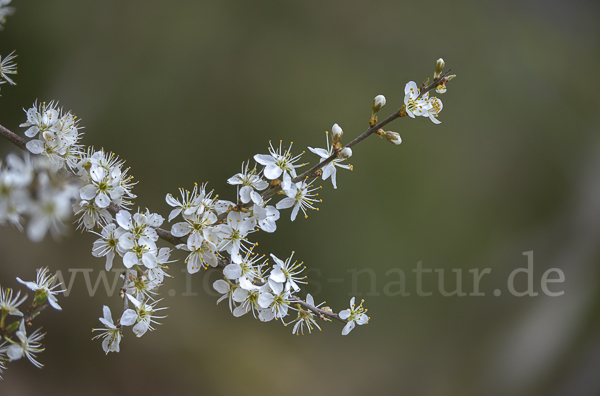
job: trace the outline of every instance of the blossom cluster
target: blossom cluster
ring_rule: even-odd
[[[350,307],[336,314],[323,303],[316,305],[313,296],[306,294],[304,301],[299,295],[307,282],[304,263],[294,259],[294,252],[284,259],[272,253],[261,255],[255,252],[257,245],[251,238],[255,232],[275,233],[283,212],[288,209],[290,221],[295,221],[300,213],[306,218],[310,210],[318,210],[320,180],[331,180],[334,189],[338,188],[337,169],[352,170],[352,165],[346,164],[356,143],[375,133],[394,144],[402,142],[398,133],[380,129],[390,121],[377,124],[377,114],[386,104],[386,98],[379,94],[373,101],[369,129],[349,144],[342,145],[343,129],[336,123],[326,135],[325,148],[307,147],[320,160],[315,166],[301,173],[303,152],[293,155],[291,146],[269,144],[267,151],[253,156],[254,162],[243,162],[240,171],[226,181],[237,190],[232,200],[223,200],[205,184],[195,184],[191,190],[179,189],[179,198],[167,193],[165,200],[170,209],[170,231],[160,228],[166,219],[148,209],[132,212],[134,182],[122,160],[112,153],[87,147],[80,143],[82,135],[78,119],[70,112],[64,112],[55,101],[36,103],[27,110],[24,135],[30,139],[24,145],[35,157],[9,155],[4,164],[0,163],[0,224],[9,223],[23,230],[24,218],[28,216],[27,233],[32,241],[42,240],[47,232],[56,235],[64,233],[64,221],[74,213],[78,228],[96,235],[91,254],[104,260],[104,269],[111,270],[115,264],[123,267],[121,294],[124,308],[115,322],[110,308],[104,304],[99,333],[93,339],[101,339],[104,353],[119,352],[124,327],[131,326],[136,337],[141,337],[159,325],[160,313],[167,307],[160,307],[159,290],[167,277],[173,249],[158,246],[160,238],[184,252],[186,268],[190,275],[210,267],[222,270],[223,277],[212,284],[221,295],[216,304],[226,300],[232,314],[237,318],[251,312],[253,317],[263,322],[278,320],[286,326],[293,324],[292,334],[301,334],[320,328],[318,321],[338,320],[344,323],[341,335],[347,335],[357,326],[369,322],[362,300],[358,306],[352,297]],[[428,117],[436,124],[443,106],[440,99],[428,95],[434,87],[439,94],[446,91],[445,83],[453,77],[442,73],[443,62],[440,58],[436,64],[433,84],[420,87],[411,80],[404,89],[404,105],[393,116]],[[5,341],[0,347],[0,371],[4,362],[26,356],[34,365],[41,367],[33,355],[43,350],[40,341],[43,336],[39,329],[27,336],[24,318],[13,326],[14,337],[3,336]],[[54,278],[45,270],[39,270],[37,282],[19,281],[35,292],[34,307],[47,303],[58,310]],[[0,288],[1,328],[7,315],[25,317],[17,308],[25,300],[11,290]],[[14,83],[7,75],[17,73],[12,54],[0,61],[0,82]],[[0,22],[3,8],[11,0],[0,0]]]
[[[115,256],[120,257],[125,268],[123,293],[126,299],[133,304],[134,308],[125,310],[122,314],[118,326],[114,324],[109,306],[104,306],[101,321],[106,327],[93,330],[102,332],[93,338],[103,338],[102,348],[106,352],[119,352],[122,333],[122,326],[133,326],[133,332],[137,337],[141,337],[149,330],[153,330],[152,323],[157,324],[155,312],[166,308],[157,308],[156,304],[160,301],[154,298],[163,282],[165,277],[169,276],[165,270],[169,261],[171,249],[164,247],[159,249],[156,244],[159,238],[155,229],[163,223],[164,219],[160,215],[147,211],[143,213],[139,211],[132,215],[128,210],[120,210],[115,217],[116,223],[112,222],[103,226],[101,233],[96,233],[101,237],[93,243],[92,255],[96,257],[106,257],[105,270],[111,270]]]
[[[251,311],[254,317],[265,322],[280,318],[283,324],[294,323],[293,333],[303,333],[305,324],[309,332],[317,326],[316,319],[329,319],[319,316],[308,307],[318,308],[309,294],[305,303],[295,295],[306,281],[302,274],[305,268],[303,264],[293,260],[293,254],[283,261],[272,253],[273,267],[269,266],[268,259],[254,252],[256,244],[248,240],[251,234],[260,230],[271,233],[276,231],[281,210],[291,209],[290,218],[293,222],[301,210],[306,217],[308,209],[315,209],[314,205],[317,201],[314,184],[298,177],[296,169],[306,164],[299,163],[302,154],[292,155],[291,147],[285,148],[281,144],[277,147],[269,145],[267,154],[256,154],[254,167],[248,162],[242,163],[241,171],[226,181],[237,188],[236,199],[232,201],[218,199],[214,191],[208,191],[206,184],[194,186],[192,190],[179,189],[179,198],[167,193],[165,201],[172,208],[167,220],[172,223],[169,235],[177,240],[176,249],[186,251],[185,264],[190,275],[209,267],[222,269],[224,278],[216,281],[213,286],[222,296],[217,303],[226,299],[233,316],[240,317]],[[106,257],[105,268],[110,270],[116,257],[120,257],[125,269],[125,297],[134,306],[125,310],[115,325],[109,307],[105,306],[100,321],[106,327],[93,330],[101,332],[94,338],[102,338],[104,352],[119,352],[123,326],[133,326],[133,332],[139,338],[154,327],[160,317],[154,313],[163,309],[157,307],[158,302],[155,298],[167,272],[171,250],[157,247],[157,231],[164,221],[163,217],[148,210],[132,215],[124,208],[117,213],[115,221],[95,224],[102,227],[91,253],[97,257]],[[336,188],[335,167],[351,168],[340,163],[346,158],[338,158],[334,146],[340,139],[342,132],[340,126],[334,124],[332,145],[327,139],[327,149],[308,149],[320,157],[322,162],[332,155],[336,158],[323,166],[320,174],[323,179],[331,178]],[[355,315],[340,319],[348,323],[366,324],[366,316]],[[269,204],[278,190],[283,197],[275,205]],[[292,310],[299,312],[295,318],[286,323],[286,318]],[[343,335],[349,332],[350,327],[345,327]],[[323,312],[332,313],[326,306]]]
[[[128,169],[123,168],[124,162],[112,153],[107,153],[103,150],[98,151],[88,148],[85,152],[81,152],[74,162],[73,171],[81,183],[78,200],[73,207],[75,214],[78,218],[78,227],[89,231],[98,225],[108,225],[113,219],[109,207],[126,209],[136,197],[132,192],[134,184],[132,176],[128,175]]]
[[[51,162],[45,158],[37,156],[33,157],[26,155],[22,158],[14,154],[9,154],[4,163],[0,162],[0,224],[10,223],[23,231],[24,218],[28,218],[27,229],[27,235],[33,241],[41,241],[48,231],[56,237],[65,231],[66,227],[64,222],[71,218],[71,205],[75,201],[78,187],[77,183],[67,177],[63,172],[59,172]]]
[[[53,102],[39,104],[36,102],[33,107],[26,111],[27,121],[19,126],[28,128],[25,132],[25,136],[33,139],[27,142],[26,146],[29,151],[34,154],[42,154],[50,159],[54,166],[58,169],[62,168],[66,164],[72,170],[81,157],[83,145],[78,144],[81,137],[79,130],[78,121],[75,116],[68,112],[63,114],[62,108],[59,110],[57,102]]]
[[[293,329],[294,334],[302,331],[305,323],[310,330],[316,324],[313,313],[297,304],[300,299],[293,294],[300,292],[300,284],[306,284],[305,277],[301,275],[305,268],[303,264],[293,260],[293,252],[285,261],[270,253],[274,265],[269,266],[268,259],[254,252],[256,244],[247,240],[251,234],[260,230],[271,233],[276,231],[281,210],[291,209],[290,218],[293,222],[301,210],[306,218],[308,209],[315,209],[317,187],[313,187],[314,180],[298,179],[297,169],[307,164],[299,163],[302,154],[292,155],[291,146],[285,149],[280,141],[278,148],[269,143],[268,154],[257,154],[253,157],[256,162],[252,168],[248,161],[242,164],[241,171],[227,180],[229,184],[237,186],[236,202],[213,198],[213,191],[206,192],[206,185],[196,186],[191,191],[180,189],[180,199],[167,194],[166,201],[173,208],[168,221],[174,221],[170,233],[183,241],[175,247],[189,252],[186,261],[189,274],[197,272],[200,268],[219,267],[223,269],[224,278],[214,282],[213,286],[222,296],[217,303],[226,299],[231,312],[237,317],[242,316],[249,312],[256,318],[265,322],[279,318],[285,325],[290,309],[298,311],[298,317],[290,321],[296,323]],[[333,146],[327,138],[327,149],[309,147],[323,162],[332,155],[336,158],[322,168],[321,176],[324,180],[331,177],[333,185],[337,187],[335,173],[337,167],[350,169],[349,165],[339,164],[346,158],[337,158]],[[279,187],[283,197],[274,206],[270,205],[272,194]],[[341,135],[341,128],[336,123],[333,128],[334,134]],[[176,221],[180,215],[183,221]]]
[[[0,329],[3,334],[4,341],[0,346],[0,375],[5,368],[4,362],[18,360],[25,356],[35,367],[41,368],[43,365],[36,360],[36,354],[44,350],[40,342],[44,336],[40,327],[27,336],[26,325],[47,303],[57,310],[61,310],[56,295],[64,290],[57,290],[61,285],[56,283],[56,276],[50,274],[47,268],[39,268],[37,274],[35,282],[24,281],[19,278],[17,280],[35,292],[33,302],[28,308],[27,315],[18,308],[27,299],[27,295],[21,297],[20,291],[13,295],[13,289],[0,287]],[[7,325],[6,323],[9,316],[17,316],[19,320]],[[14,332],[13,336],[7,335]]]

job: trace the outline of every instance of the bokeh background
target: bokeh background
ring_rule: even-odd
[[[324,324],[324,331],[297,337],[279,323],[261,323],[249,317],[234,318],[207,287],[219,275],[201,272],[191,279],[195,297],[181,295],[186,288],[181,261],[172,265],[174,277],[162,288],[169,315],[158,330],[137,340],[128,328],[119,354],[104,355],[99,341],[89,341],[105,303],[117,312],[122,302],[100,290],[91,298],[80,273],[68,297],[59,298],[63,312],[46,310],[37,322],[47,333],[40,371],[24,359],[10,364],[0,385],[0,395],[90,394],[322,395],[326,394],[481,395],[600,395],[599,237],[600,233],[600,122],[596,75],[600,61],[599,7],[595,1],[229,1],[152,1],[110,0],[99,2],[13,0],[17,11],[0,34],[0,54],[18,51],[17,87],[3,85],[0,101],[0,123],[16,132],[33,100],[57,100],[83,120],[85,144],[112,150],[125,159],[137,181],[137,205],[168,216],[165,193],[206,181],[226,200],[236,192],[225,180],[239,171],[241,161],[266,151],[267,141],[294,141],[295,152],[324,145],[324,131],[339,122],[348,141],[366,128],[373,96],[383,93],[388,101],[383,117],[402,105],[404,83],[431,77],[435,60],[441,56],[458,77],[447,86],[440,126],[424,119],[399,119],[389,127],[404,137],[400,147],[372,137],[354,149],[353,172],[338,171],[338,190],[325,181],[319,212],[291,223],[285,211],[275,235],[259,234],[259,251],[285,257],[292,251],[312,270],[307,290],[338,311],[347,307],[351,294],[364,299],[372,321],[343,338],[340,323]],[[67,274],[73,268],[103,269],[104,261],[90,256],[93,235],[75,232],[57,242],[49,238],[35,246],[14,228],[0,228],[0,284],[17,288],[15,277],[33,279],[35,268],[46,265]],[[435,293],[430,297],[416,296],[413,269],[420,260],[424,268],[446,269],[447,289],[452,289],[451,269],[463,269],[463,289],[472,293],[471,268],[493,270],[481,282],[482,297],[442,297],[437,290],[437,274],[425,274],[425,289]],[[507,292],[506,281],[512,271],[527,265],[526,251],[534,251],[534,284],[538,297],[513,297]],[[550,288],[566,292],[560,298],[541,295],[540,278],[548,268],[561,268],[567,280]],[[390,296],[397,271],[405,271],[408,296]],[[0,141],[0,155],[18,150],[5,141]],[[521,276],[516,287],[524,290],[527,281]],[[318,158],[307,152],[304,158],[314,164]],[[354,283],[351,275],[367,268]]]

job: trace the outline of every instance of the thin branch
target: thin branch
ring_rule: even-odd
[[[337,314],[320,309],[307,303],[298,297],[293,295],[289,297],[289,301],[293,301],[294,304],[298,304],[319,315],[320,316],[326,316],[333,319],[337,320],[343,323],[347,323],[347,321],[340,318],[338,314]]]
[[[375,133],[384,126],[401,117],[406,116],[405,107],[403,104],[403,106],[384,120],[369,128],[364,132],[349,143],[345,147],[351,148],[364,140],[368,137]],[[307,178],[316,176],[316,172],[331,162],[338,157],[337,151],[326,159],[303,173],[292,180],[295,183],[305,180]],[[420,96],[426,93],[447,81],[447,77],[450,71],[448,70],[426,87],[420,90]],[[281,190],[281,185],[269,189],[262,194],[263,199],[269,198]]]
[[[26,323],[30,321],[49,305],[45,303],[39,306],[38,306],[34,309],[29,308],[28,312],[24,314],[23,318],[22,318]]]
[[[26,143],[25,139],[24,139],[8,129],[1,125],[0,126],[0,135],[4,136],[6,138],[14,144],[20,148],[26,151],[27,151],[26,147]]]
[[[43,304],[38,306],[33,309],[30,307],[26,313],[20,318],[15,318],[17,322],[18,321],[23,321],[27,324],[28,323],[34,318],[43,310],[49,305],[45,303]],[[16,331],[16,329],[12,331],[7,331],[4,329],[0,329],[0,339],[6,339],[7,336],[14,331]]]

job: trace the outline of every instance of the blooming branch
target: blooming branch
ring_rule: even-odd
[[[93,339],[101,339],[104,353],[119,352],[125,328],[131,326],[136,337],[141,337],[160,323],[158,312],[165,309],[155,297],[168,274],[173,250],[184,250],[187,271],[191,274],[210,267],[220,270],[224,276],[212,285],[222,295],[216,303],[226,300],[233,315],[239,317],[251,312],[252,316],[264,322],[280,319],[283,324],[294,324],[292,332],[297,334],[321,328],[317,321],[338,321],[344,323],[341,335],[347,335],[355,326],[369,323],[362,301],[357,307],[352,297],[349,308],[337,313],[308,294],[304,300],[297,295],[307,282],[304,263],[294,259],[294,252],[284,259],[271,254],[262,256],[254,251],[258,244],[251,241],[255,232],[275,233],[283,210],[290,209],[290,221],[296,221],[300,212],[307,218],[309,210],[318,210],[318,179],[331,179],[333,187],[337,188],[336,169],[353,169],[345,161],[353,156],[353,148],[374,133],[396,145],[402,142],[399,133],[382,129],[399,117],[428,118],[436,125],[443,106],[440,99],[428,95],[433,90],[442,95],[447,91],[446,83],[456,76],[443,71],[445,63],[441,59],[436,62],[433,82],[426,81],[420,87],[414,82],[407,83],[404,90],[404,105],[380,122],[377,115],[388,101],[380,94],[372,102],[368,128],[346,145],[342,145],[343,129],[334,123],[330,136],[327,132],[326,148],[307,148],[319,157],[319,163],[299,174],[303,152],[296,155],[280,141],[278,148],[269,143],[268,152],[254,155],[255,164],[243,162],[241,171],[226,181],[237,189],[232,201],[221,199],[204,185],[195,184],[191,191],[179,189],[180,199],[168,193],[164,201],[172,208],[166,220],[172,223],[169,230],[162,228],[166,218],[149,210],[130,211],[136,196],[132,191],[135,184],[124,161],[115,154],[81,144],[81,127],[75,115],[58,107],[57,102],[36,102],[26,112],[26,120],[21,124],[28,141],[0,125],[0,134],[28,153],[23,159],[11,153],[0,167],[0,224],[9,223],[21,230],[27,229],[27,235],[33,241],[41,241],[48,232],[57,237],[64,232],[65,222],[73,213],[76,217],[77,228],[97,235],[91,250],[93,257],[102,258],[106,271],[116,265],[123,264],[122,312],[115,321],[109,307],[105,305],[100,320],[104,327],[92,330],[101,332]],[[36,282],[19,281],[35,293],[34,302],[25,315],[16,308],[25,300],[7,288],[0,296],[2,338],[8,345],[0,345],[0,363],[25,356],[36,366],[41,367],[33,355],[43,351],[39,329],[27,336],[25,327],[47,304],[60,311],[56,296],[60,291],[47,269],[39,269]],[[14,83],[7,75],[16,73],[16,66],[10,62],[15,57],[11,54],[1,62],[0,75],[6,82]],[[6,315],[22,316],[22,320],[4,327]],[[297,317],[285,323],[291,311],[297,311]],[[169,243],[172,247],[159,247],[159,240]],[[0,0],[0,11],[9,0]]]

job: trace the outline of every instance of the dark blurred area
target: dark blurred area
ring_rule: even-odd
[[[24,359],[9,364],[0,383],[1,395],[115,394],[304,395],[600,395],[600,285],[600,120],[594,74],[600,63],[599,3],[592,1],[341,1],[105,1],[101,2],[13,0],[16,11],[0,34],[0,54],[18,52],[17,86],[1,86],[0,123],[16,132],[32,102],[56,100],[83,120],[85,144],[112,151],[127,161],[136,180],[137,206],[169,216],[165,195],[206,181],[224,199],[232,199],[236,190],[225,181],[239,171],[242,161],[266,150],[269,141],[294,142],[294,152],[324,145],[324,131],[339,122],[346,143],[366,129],[373,97],[382,93],[388,100],[380,119],[402,106],[404,84],[432,76],[435,60],[441,56],[458,77],[449,83],[438,126],[425,119],[399,119],[388,127],[404,138],[399,147],[373,136],[354,148],[353,172],[339,170],[337,191],[324,181],[319,210],[290,223],[288,210],[282,213],[277,233],[256,235],[258,251],[286,257],[292,252],[311,269],[307,291],[337,311],[347,308],[351,295],[364,300],[372,321],[341,337],[341,323],[323,323],[323,331],[297,338],[279,323],[262,323],[249,317],[234,318],[209,287],[219,274],[201,271],[191,279],[195,296],[182,296],[187,284],[181,251],[161,294],[169,313],[157,330],[139,339],[127,328],[119,354],[104,355],[99,341],[89,341],[106,304],[116,317],[122,302],[118,296],[108,297],[102,288],[91,298],[80,273],[68,297],[59,297],[63,312],[48,309],[33,323],[47,332],[40,371]],[[66,274],[73,268],[103,269],[105,262],[90,255],[94,235],[75,232],[57,242],[48,237],[37,245],[13,227],[0,227],[0,285],[19,289],[16,277],[32,280],[41,265]],[[425,274],[423,288],[434,293],[427,298],[416,295],[414,269],[421,260],[423,268],[446,270],[446,290],[454,289],[454,270],[462,269],[464,291],[473,292],[471,269],[492,269],[479,283],[484,296],[444,297],[438,291],[438,273]],[[535,297],[510,295],[506,285],[511,271],[527,266],[528,251],[533,251]],[[560,268],[566,280],[548,287],[565,294],[551,298],[540,291],[541,275],[550,268]],[[398,270],[405,272],[407,296],[393,295]],[[19,150],[4,140],[0,140],[0,155]],[[520,291],[528,286],[521,273],[515,286]],[[313,164],[319,159],[307,151],[303,158]]]

